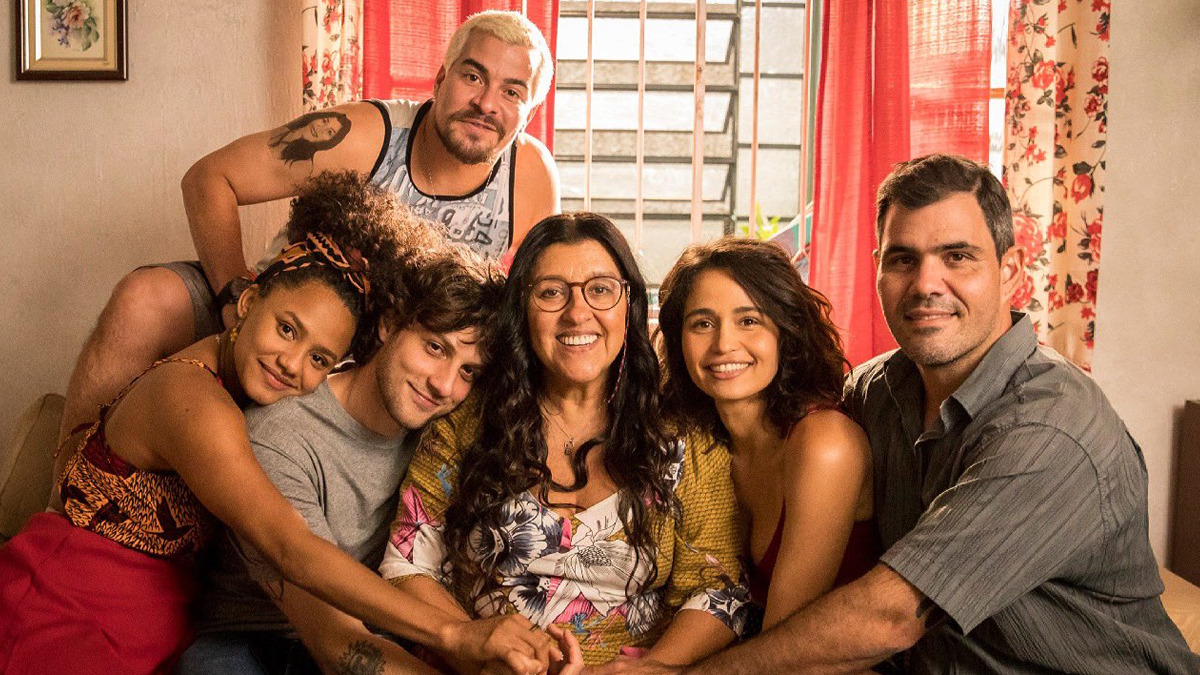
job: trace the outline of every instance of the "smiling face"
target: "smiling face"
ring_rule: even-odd
[[[958,367],[973,368],[996,340],[1011,327],[1007,301],[1022,275],[1022,251],[1014,246],[1000,260],[979,204],[971,193],[955,193],[945,199],[915,210],[894,205],[886,214],[877,259],[877,289],[887,324],[904,353],[924,370]]]
[[[239,313],[244,317],[234,347],[235,368],[246,395],[260,405],[267,405],[285,397],[309,393],[323,382],[331,369],[348,352],[356,327],[355,319],[338,294],[322,282],[312,281],[293,287],[278,284],[265,296],[259,295],[257,287],[248,288],[239,301]]]
[[[477,374],[482,368],[478,332],[475,328],[446,333],[434,333],[415,322],[395,332],[381,327],[382,346],[372,360],[377,366],[377,384],[384,406],[393,419],[404,429],[413,430],[420,428],[435,418],[449,413],[467,397]]]
[[[713,399],[719,407],[728,403],[764,399],[764,393],[779,371],[779,331],[775,323],[758,308],[741,285],[722,269],[708,269],[697,276],[684,307],[682,338],[682,353],[689,376],[698,388]]]
[[[456,159],[465,164],[491,163],[511,142],[528,121],[535,107],[531,102],[531,90],[536,52],[530,48],[509,44],[489,34],[473,29],[461,54],[448,70],[444,68],[437,74],[431,118],[435,129],[444,146]]]
[[[527,301],[526,308],[530,337],[534,353],[546,369],[548,383],[554,386],[574,386],[603,385],[609,369],[624,346],[628,301],[627,293],[609,310],[596,310],[585,301],[583,286],[572,286],[565,307],[556,311],[545,311],[531,298]],[[580,284],[597,277],[623,278],[619,266],[601,243],[589,239],[574,243],[561,243],[548,246],[536,261],[529,279],[533,285],[547,279]]]

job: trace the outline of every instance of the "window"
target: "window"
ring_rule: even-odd
[[[630,239],[649,282],[656,285],[692,238],[693,144],[697,10],[695,2],[564,0],[560,6],[555,142],[565,211],[588,209],[610,216]],[[701,239],[746,229],[751,213],[762,213],[760,222],[781,229],[803,212],[800,185],[804,101],[808,93],[803,42],[806,29],[806,4],[800,0],[763,0],[760,32],[757,179],[752,182],[756,2],[745,0],[711,0],[705,4],[704,38],[702,212]],[[642,115],[640,200],[639,195],[639,101]],[[644,63],[644,93],[639,97],[639,62]],[[588,69],[589,27],[591,36],[592,72]]]
[[[589,209],[611,216],[632,242],[648,281],[656,285],[692,238],[693,142],[697,8],[695,2],[592,0],[563,0],[560,6],[555,145],[566,211]],[[811,154],[808,147],[814,129],[804,120],[815,108],[815,87],[805,75],[817,65],[811,49],[820,19],[810,20],[808,0],[711,0],[706,3],[703,100],[702,239],[735,232],[747,233],[753,217],[757,237],[784,230],[781,243],[795,251],[807,244],[809,229],[804,207],[811,201]],[[1008,2],[993,0],[991,87],[989,103],[989,164],[999,176],[1003,152]],[[761,3],[763,17],[759,28],[758,143],[753,148],[756,8]],[[644,63],[644,93],[639,95],[639,59]],[[642,160],[639,164],[639,108],[642,115]]]

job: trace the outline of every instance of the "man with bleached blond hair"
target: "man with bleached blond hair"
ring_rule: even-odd
[[[417,216],[443,225],[448,236],[489,258],[498,259],[517,246],[534,223],[560,210],[557,170],[549,152],[540,142],[522,131],[549,91],[554,63],[544,37],[533,23],[517,12],[485,11],[470,17],[453,35],[430,100],[423,102],[366,100],[308,113],[279,127],[242,137],[200,159],[187,171],[182,183],[185,207],[199,260],[148,266],[133,271],[119,282],[83,349],[69,383],[61,436],[79,424],[94,421],[98,408],[147,365],[203,337],[220,332],[234,318],[233,302],[254,272],[243,256],[239,206],[295,196],[301,182],[320,171],[353,169],[401,196]]]

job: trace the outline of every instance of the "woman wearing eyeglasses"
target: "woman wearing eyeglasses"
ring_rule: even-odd
[[[497,358],[482,384],[480,397],[433,426],[402,487],[402,502],[381,572],[394,583],[482,617],[518,611],[540,627],[571,632],[581,644],[583,663],[602,664],[625,652],[673,664],[691,663],[727,645],[741,628],[749,592],[737,583],[739,542],[727,448],[702,435],[678,436],[662,425],[659,404],[659,367],[647,333],[647,290],[624,237],[609,220],[593,213],[551,216],[534,227],[515,255],[498,320]]]

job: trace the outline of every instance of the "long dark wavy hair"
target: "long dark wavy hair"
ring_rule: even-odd
[[[713,269],[725,272],[744,289],[757,308],[773,321],[779,330],[779,368],[765,392],[767,418],[782,438],[813,404],[835,405],[842,399],[843,377],[849,364],[843,353],[840,337],[830,318],[831,304],[821,293],[806,286],[785,252],[773,243],[730,236],[689,247],[665,277],[660,289],[659,336],[665,369],[663,391],[668,418],[679,424],[690,425],[728,442],[728,432],[718,417],[714,401],[696,386],[689,374],[681,351],[685,306],[700,273]]]
[[[472,556],[471,533],[481,527],[483,532],[500,528],[503,506],[526,490],[532,490],[544,504],[549,504],[549,490],[577,490],[587,484],[586,458],[589,451],[602,447],[604,469],[620,490],[619,509],[627,541],[639,555],[653,543],[655,515],[675,515],[678,507],[669,478],[669,436],[661,425],[658,362],[649,337],[647,287],[623,234],[607,219],[591,212],[550,216],[533,227],[516,253],[495,322],[496,353],[505,355],[491,366],[480,384],[482,418],[479,439],[463,452],[457,482],[446,513],[445,539],[449,553],[447,562],[451,591],[468,611],[475,612],[475,599],[495,589],[496,570],[508,551],[481,560],[477,552]],[[609,425],[602,436],[588,440],[571,458],[576,480],[570,487],[553,483],[546,461],[548,451],[539,395],[544,385],[545,369],[533,350],[527,316],[530,283],[537,262],[548,246],[596,241],[611,255],[628,287],[627,325],[622,353],[609,368]],[[653,560],[649,581],[658,574]]]

